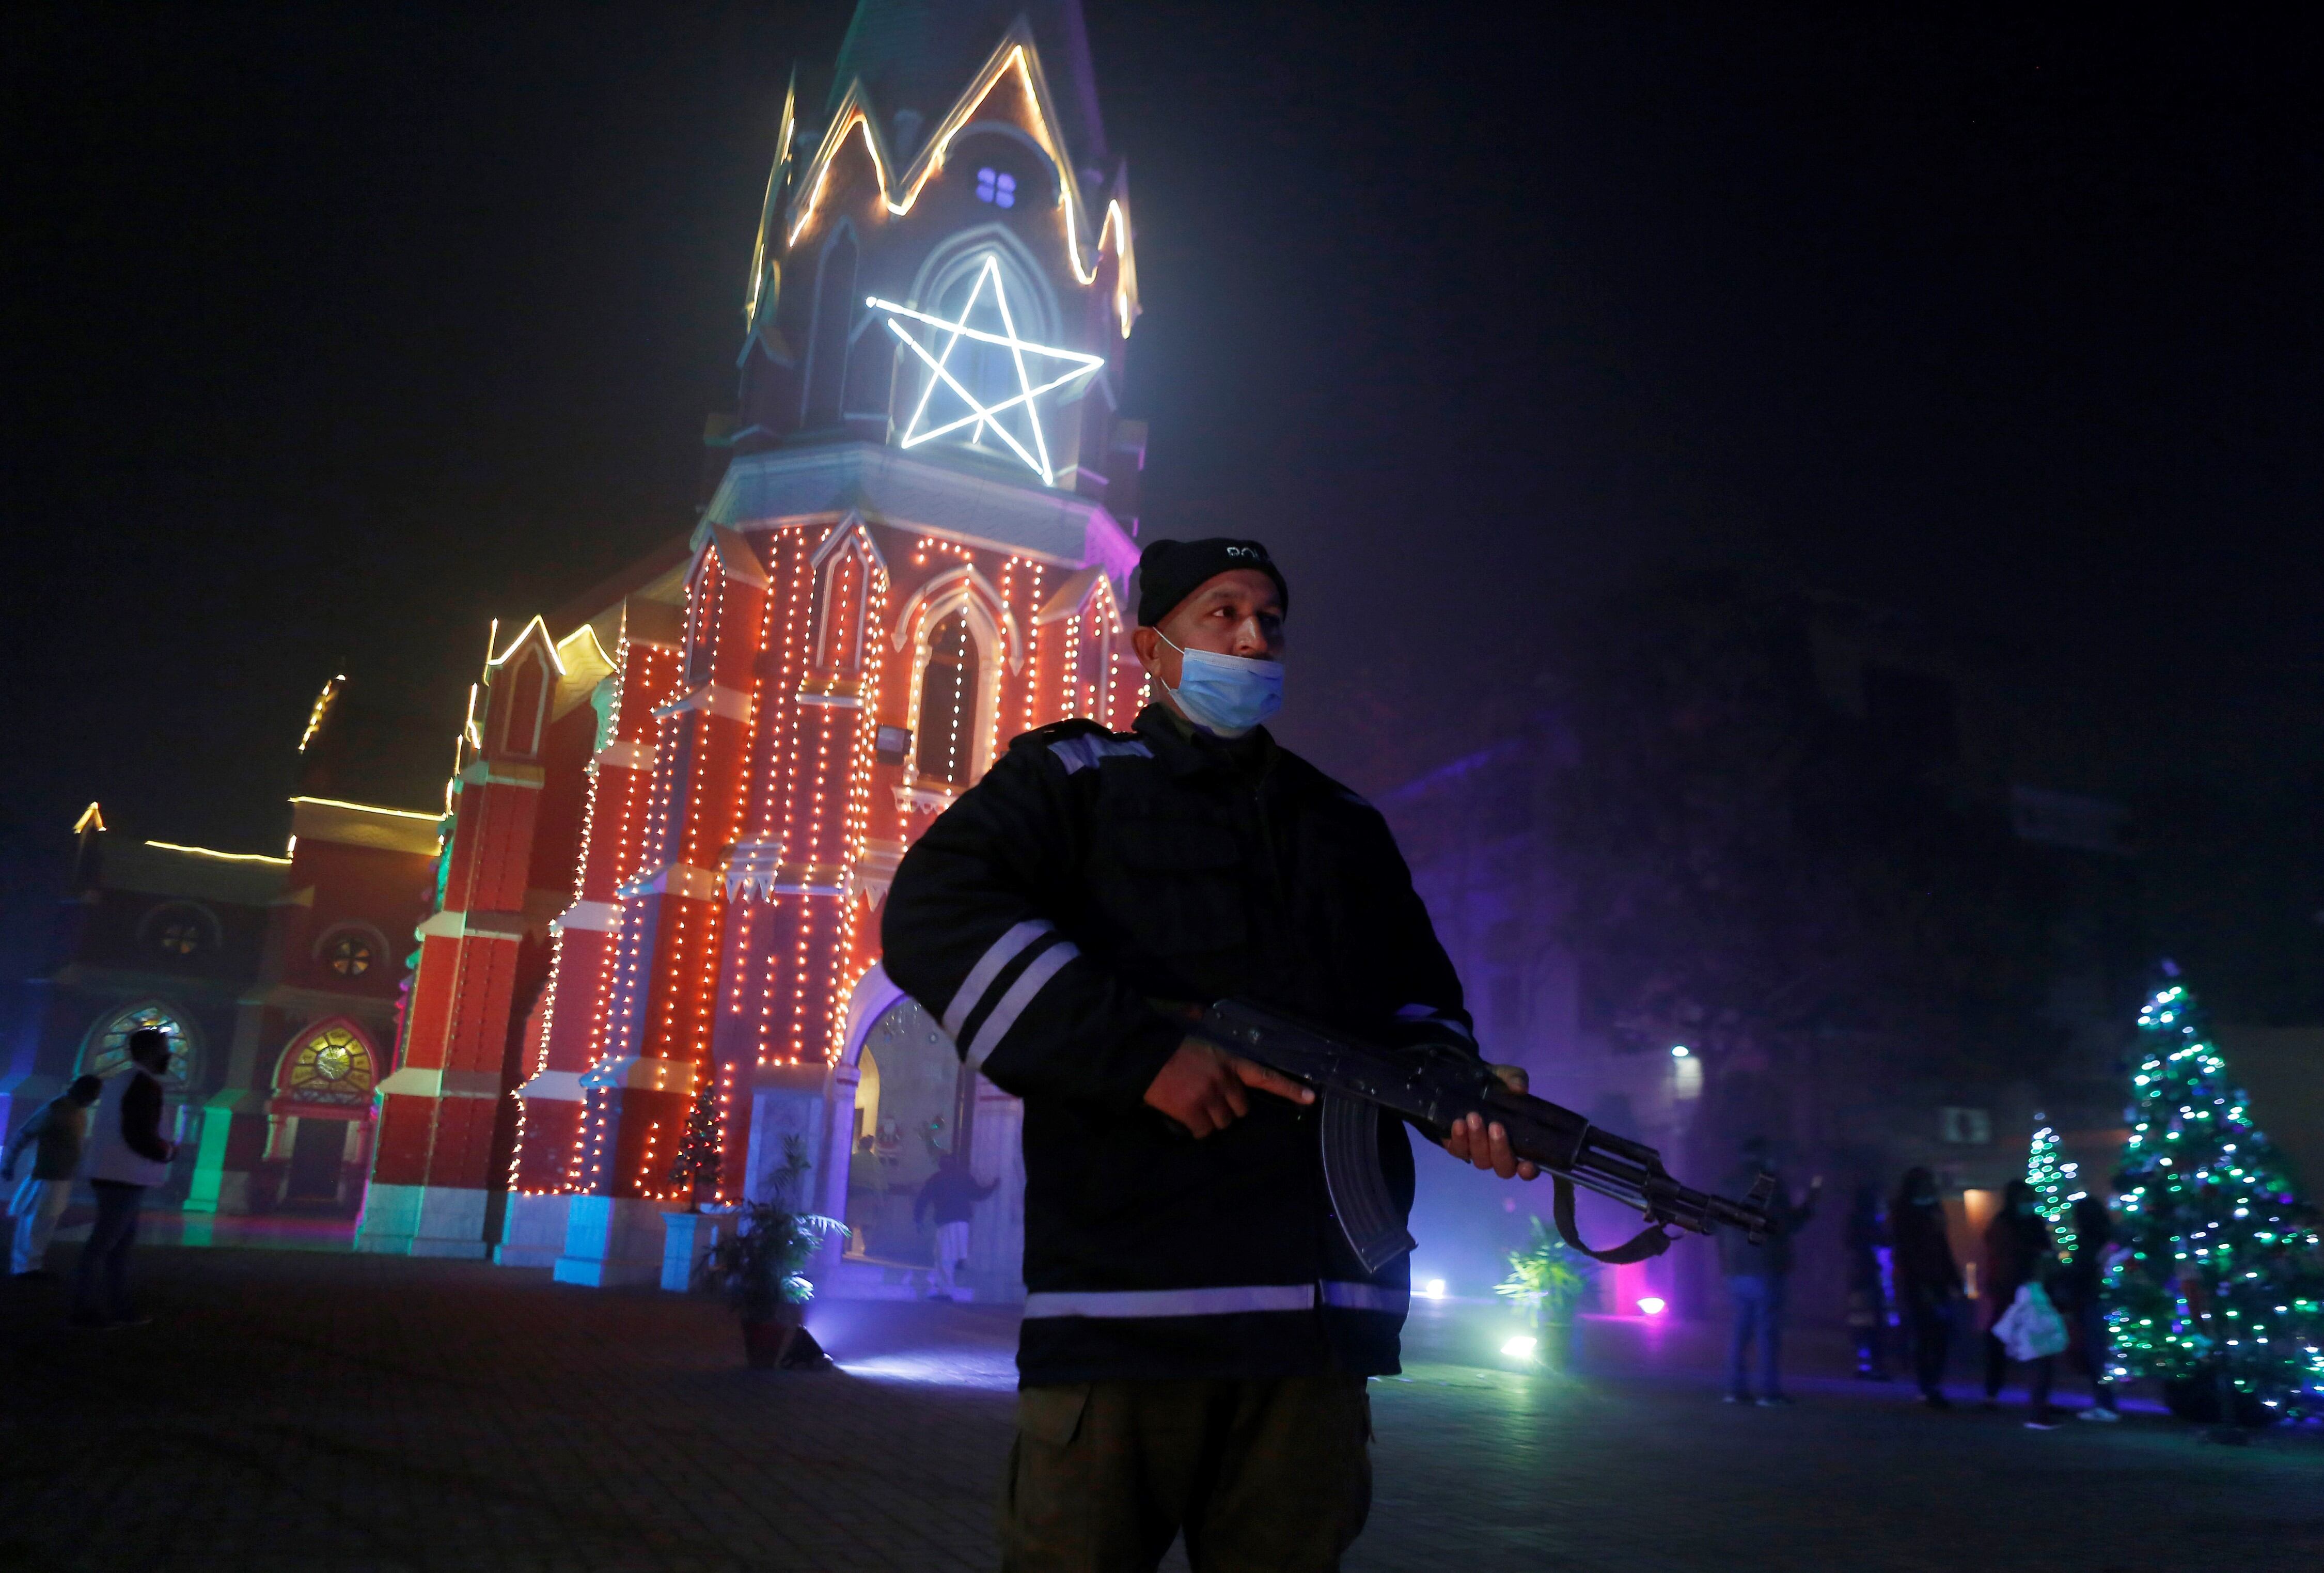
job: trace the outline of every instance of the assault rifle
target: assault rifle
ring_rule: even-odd
[[[1415,1246],[1386,1184],[1379,1154],[1379,1108],[1399,1115],[1438,1141],[1472,1111],[1505,1127],[1512,1152],[1554,1176],[1554,1219],[1566,1243],[1598,1260],[1619,1265],[1659,1255],[1674,1240],[1665,1225],[1708,1236],[1720,1226],[1742,1229],[1755,1244],[1765,1238],[1775,1178],[1763,1173],[1742,1202],[1683,1186],[1667,1173],[1655,1149],[1599,1129],[1571,1109],[1510,1090],[1473,1052],[1446,1043],[1393,1049],[1373,1045],[1238,1000],[1216,1002],[1201,1015],[1194,1032],[1225,1050],[1311,1086],[1318,1091],[1324,1175],[1332,1206],[1348,1242],[1370,1272]],[[1574,1228],[1572,1189],[1579,1185],[1643,1212],[1646,1227],[1622,1246],[1601,1251],[1584,1246]]]

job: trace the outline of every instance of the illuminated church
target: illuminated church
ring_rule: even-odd
[[[1021,1236],[1017,1106],[974,1073],[877,967],[880,906],[902,852],[1020,731],[1074,714],[1126,726],[1146,698],[1120,609],[1134,546],[1144,428],[1119,413],[1125,347],[1139,309],[1125,173],[1105,143],[1078,5],[862,0],[841,44],[827,99],[786,98],[745,299],[737,413],[719,432],[725,468],[692,536],[574,605],[501,637],[464,720],[437,910],[426,918],[392,1072],[383,1078],[358,1248],[551,1265],[561,1281],[604,1285],[659,1276],[675,1152],[698,1092],[710,1088],[722,1139],[721,1196],[759,1195],[791,1137],[805,1144],[816,1205],[856,1227],[837,1286],[905,1285],[927,1256],[911,1226],[911,1195],[946,1151],[1002,1186],[978,1216],[969,1282],[988,1295],[1012,1292]]]

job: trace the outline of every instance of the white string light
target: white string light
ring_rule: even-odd
[[[867,305],[889,314],[887,327],[927,368],[929,374],[899,443],[906,450],[970,428],[969,442],[979,446],[989,429],[1047,484],[1054,483],[1053,466],[1036,399],[1089,377],[1104,365],[1102,356],[1028,342],[1018,333],[997,258],[987,255],[957,318],[945,318],[876,297],[867,297]],[[988,405],[950,370],[951,359],[964,339],[1004,349],[1010,355],[1018,392]],[[967,411],[937,424],[928,425],[928,408],[939,386],[948,389]],[[970,326],[988,288],[1003,331],[997,333]],[[1066,371],[1037,382],[1028,357],[1065,362]],[[1033,444],[1030,449],[1000,418],[1019,409]],[[899,320],[908,319],[932,328],[926,345]]]

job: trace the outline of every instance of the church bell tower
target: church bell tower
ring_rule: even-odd
[[[858,7],[836,60],[833,89],[819,114],[806,113],[794,92],[787,102],[752,263],[736,428],[729,438],[741,474],[761,474],[752,455],[849,442],[879,445],[938,468],[1101,502],[1116,520],[1134,520],[1144,428],[1118,417],[1124,347],[1139,311],[1125,170],[1106,147],[1079,6],[1071,0],[1032,4],[868,0]]]
[[[879,911],[903,852],[1022,731],[1077,714],[1124,728],[1147,697],[1120,608],[1135,547],[1144,426],[1120,414],[1124,354],[1139,310],[1126,171],[1107,148],[1075,0],[862,0],[844,39],[825,96],[785,95],[744,301],[738,401],[720,478],[690,540],[540,636],[566,670],[588,652],[593,735],[538,771],[546,805],[505,856],[561,869],[539,963],[470,1035],[508,1050],[503,1112],[444,1163],[450,1079],[407,1078],[395,1151],[437,1154],[388,1176],[373,1249],[448,1249],[475,1216],[499,1261],[552,1265],[559,1281],[600,1284],[656,1280],[681,1230],[663,1215],[690,1200],[764,1197],[788,1157],[808,1164],[810,1208],[848,1219],[853,1255],[816,1270],[828,1289],[912,1249],[908,1190],[946,1152],[1002,1184],[975,1226],[971,1282],[1010,1293],[1022,1238],[1017,1110],[879,970]],[[480,698],[489,719],[511,681],[495,667]],[[412,1064],[455,1063],[414,1038]],[[715,1145],[706,1182],[694,1160]]]

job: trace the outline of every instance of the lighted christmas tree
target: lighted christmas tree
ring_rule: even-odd
[[[2063,1260],[2070,1262],[2075,1256],[2078,1241],[2072,1219],[2072,1204],[2083,1195],[2075,1162],[2061,1162],[2059,1137],[2044,1114],[2035,1114],[2036,1127],[2031,1142],[2025,1178],[2035,1193],[2037,1210],[2050,1225],[2054,1243]]]
[[[2114,1378],[2153,1375],[2213,1413],[2293,1417],[2324,1412],[2323,1271],[2315,1210],[2299,1201],[2280,1155],[2253,1122],[2247,1097],[2231,1080],[2190,990],[2172,980],[2153,995],[2139,1016],[2129,1135],[2117,1180],[2122,1238],[2129,1252],[2106,1276]]]
[[[695,1095],[669,1177],[671,1184],[687,1188],[690,1210],[698,1210],[707,1191],[715,1189],[720,1174],[721,1158],[716,1084],[714,1079],[705,1074]]]

